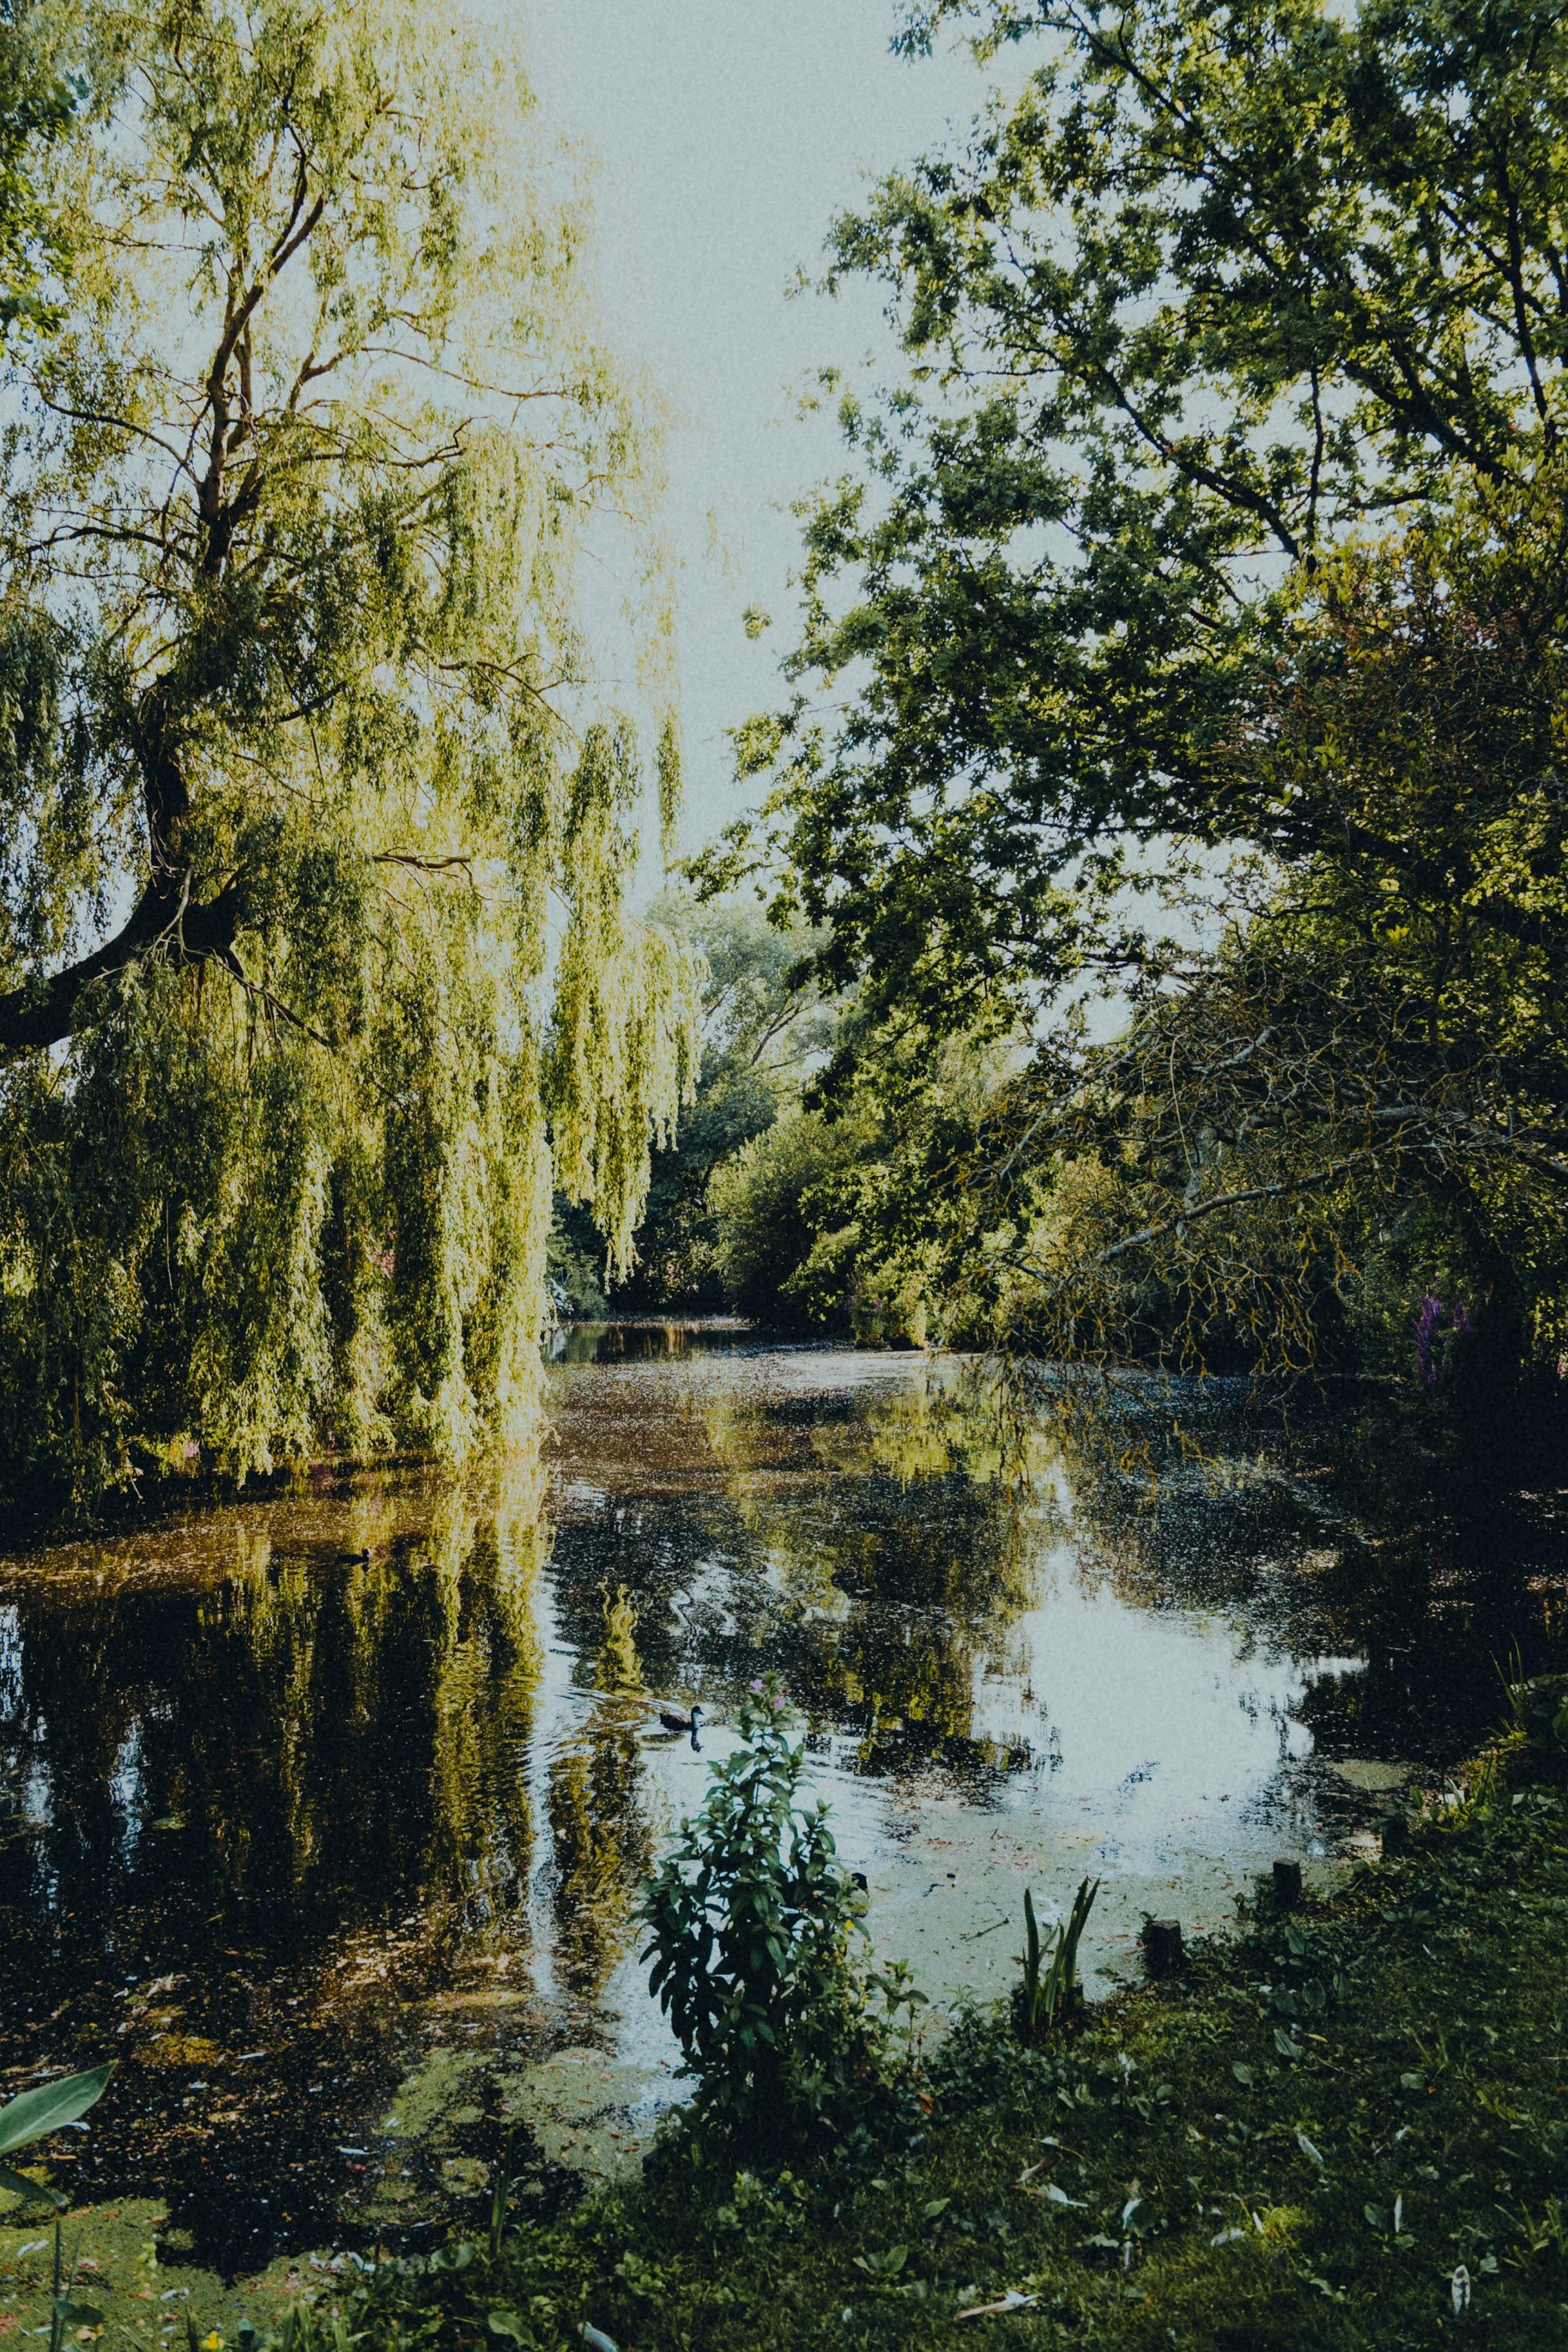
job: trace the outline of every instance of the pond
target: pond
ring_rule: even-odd
[[[353,1482],[321,1471],[295,1489],[0,1561],[0,2054],[12,2092],[46,2066],[124,2062],[68,2167],[75,2199],[155,2198],[172,2243],[231,2273],[311,2246],[410,2245],[480,2199],[510,2122],[515,2166],[542,2202],[632,2151],[679,2091],[673,2049],[642,1985],[631,1910],[658,1842],[698,1801],[743,1685],[775,1669],[811,1726],[811,1763],[848,1864],[868,1876],[877,1949],[909,1960],[937,2002],[1006,1990],[1025,1884],[1050,1916],[1086,1874],[1102,1881],[1084,1957],[1094,1985],[1131,1969],[1145,1910],[1213,1927],[1277,1854],[1326,1872],[1368,1844],[1368,1825],[1407,1774],[1439,1773],[1497,1715],[1496,1656],[1538,1654],[1560,1633],[1566,1570],[1558,1493],[1457,1490],[1375,1414],[1342,1417],[1304,1444],[1227,1391],[1126,1391],[1115,1414],[1050,1434],[1001,1418],[962,1367],[698,1325],[578,1328],[552,1367],[550,1449],[542,1473],[468,1488],[407,1465]],[[659,1727],[658,1705],[703,1705],[701,1748]]]

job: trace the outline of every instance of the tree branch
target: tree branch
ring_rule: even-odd
[[[33,981],[0,995],[0,1058],[48,1048],[107,1015],[108,1002],[95,1003],[90,994],[98,982],[114,977],[158,957],[179,966],[227,959],[239,926],[242,898],[237,879],[229,881],[212,900],[193,906],[189,902],[191,875],[156,870],[121,931],[93,952],[51,978]]]

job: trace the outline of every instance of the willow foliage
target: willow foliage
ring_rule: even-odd
[[[648,1151],[688,1084],[690,988],[677,946],[630,911],[644,774],[630,722],[596,704],[579,573],[616,533],[647,580],[656,562],[647,437],[636,401],[596,342],[588,299],[586,209],[507,46],[426,0],[175,0],[150,11],[105,3],[85,19],[83,127],[59,149],[50,196],[74,255],[68,309],[58,331],[12,360],[0,503],[0,1477],[14,1491],[86,1504],[152,1466],[206,1465],[240,1477],[320,1447],[424,1444],[452,1458],[525,1428],[534,1406],[552,1189],[586,1200],[624,1266],[647,1177]],[[669,726],[656,758],[667,826],[676,772]],[[658,675],[658,633],[650,621],[640,653]]]

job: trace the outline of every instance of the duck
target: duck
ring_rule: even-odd
[[[694,1704],[689,1714],[671,1708],[662,1707],[658,1708],[658,1720],[665,1729],[673,1733],[689,1732],[693,1749],[700,1748],[699,1732],[701,1712],[700,1704]]]

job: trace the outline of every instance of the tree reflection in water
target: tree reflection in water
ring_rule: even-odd
[[[77,2162],[79,2192],[157,2193],[194,2221],[209,2257],[250,2263],[300,2233],[328,2234],[352,2177],[339,2153],[395,2075],[410,2004],[491,1984],[526,1952],[534,1828],[525,1770],[542,1667],[536,1597],[549,1544],[534,1489],[475,1504],[451,1493],[426,1497],[418,1536],[379,1524],[374,1500],[337,1515],[361,1559],[236,1524],[221,1574],[161,1575],[96,1554],[89,1573],[46,1566],[7,1577],[0,1739],[8,1819],[0,1860],[8,1934],[0,1951],[0,1990],[12,2070],[110,2052],[127,2063]]]
[[[1102,1415],[1018,1416],[1004,1390],[953,1368],[730,1339],[729,1357],[645,1331],[601,1363],[584,1343],[557,1377],[552,1499],[531,1472],[485,1496],[401,1473],[198,1515],[163,1529],[0,1566],[0,2003],[14,2086],[35,2066],[128,2061],[75,2158],[80,2189],[165,2197],[210,2259],[245,2268],[278,2246],[387,2236],[472,2194],[525,2066],[542,2052],[657,2031],[636,1967],[632,1914],[658,1832],[700,1801],[705,1759],[653,1729],[658,1702],[702,1700],[716,1753],[744,1685],[773,1669],[811,1720],[817,1764],[868,1856],[918,1834],[926,1805],[1031,1820],[1038,1835],[1159,1839],[1305,1754],[1411,1758],[1458,1752],[1495,1705],[1489,1655],[1541,1655],[1565,1587],[1551,1496],[1481,1495],[1363,1413],[1289,1434],[1233,1391],[1140,1391]]]
[[[590,1709],[579,1733],[556,1750],[549,1769],[549,1819],[553,1842],[555,1966],[563,1984],[583,2002],[593,2001],[625,1953],[631,1937],[633,1910],[652,1860],[652,1836],[642,1798],[643,1769],[638,1737],[647,1719],[647,1700],[637,1646],[635,1610],[623,1585],[604,1601],[604,1636],[593,1659],[595,1682]]]

